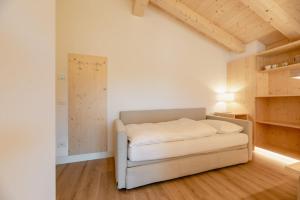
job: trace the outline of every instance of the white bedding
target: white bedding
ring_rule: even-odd
[[[134,161],[140,161],[160,159],[170,158],[175,157],[182,156],[199,153],[205,153],[223,149],[226,148],[238,146],[248,144],[248,135],[241,133],[235,133],[233,134],[216,134],[212,136],[189,140],[178,141],[147,145],[137,146],[129,146],[128,151],[128,156],[129,160]]]
[[[243,127],[240,126],[236,124],[230,122],[218,120],[211,120],[205,119],[207,120],[201,120],[201,122],[205,123],[211,126],[217,130],[217,133],[222,134],[235,133],[239,133],[243,131],[244,130]]]
[[[217,133],[217,130],[211,126],[204,123],[200,121],[197,121],[185,118],[181,119],[167,122],[156,123],[134,124],[130,124],[126,126],[128,138],[129,138],[129,145],[130,147],[146,145],[177,141],[187,140],[191,139],[204,137],[211,136]]]

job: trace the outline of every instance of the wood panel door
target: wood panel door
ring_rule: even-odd
[[[107,111],[106,89],[107,85],[107,58],[103,57],[83,55],[73,54],[69,54],[68,62],[69,66],[68,80],[69,82],[68,88],[69,108],[69,154],[74,155],[99,152],[107,151],[107,119],[106,115]]]

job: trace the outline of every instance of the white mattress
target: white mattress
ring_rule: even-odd
[[[174,157],[190,155],[190,154],[205,153],[214,151],[226,148],[238,146],[248,144],[248,135],[241,133],[236,133],[232,134],[217,134],[212,136],[195,139],[163,143],[147,145],[139,146],[129,146],[128,151],[128,157],[130,161],[142,161],[160,159],[170,158]]]

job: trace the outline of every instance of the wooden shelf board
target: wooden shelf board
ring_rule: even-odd
[[[298,163],[294,163],[286,166],[286,169],[290,171],[292,173],[296,174],[300,176],[300,162],[296,162]]]
[[[267,95],[265,96],[256,96],[256,98],[272,98],[287,97],[300,97],[300,95]]]
[[[280,46],[275,48],[260,52],[261,53],[255,54],[258,56],[270,56],[280,54],[280,53],[289,51],[299,48],[300,50],[300,40],[299,40],[292,42],[285,45]]]
[[[296,123],[282,122],[269,121],[263,120],[256,120],[256,123],[264,124],[269,125],[271,125],[285,127],[299,129],[300,129],[300,123]]]
[[[296,69],[300,69],[300,63],[295,63],[297,64],[293,64],[283,67],[279,67],[274,69],[264,70],[259,70],[259,72],[263,73],[267,73],[286,70]]]
[[[256,146],[267,150],[281,154],[295,159],[300,160],[300,149],[299,151],[295,151],[281,147],[275,146],[276,145],[264,144],[256,144],[258,145],[254,145]]]

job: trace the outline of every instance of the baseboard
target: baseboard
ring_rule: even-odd
[[[64,156],[57,156],[56,159],[56,164],[62,164],[78,162],[91,160],[100,159],[108,158],[113,156],[112,152],[96,152],[98,153],[82,154],[78,155]]]

